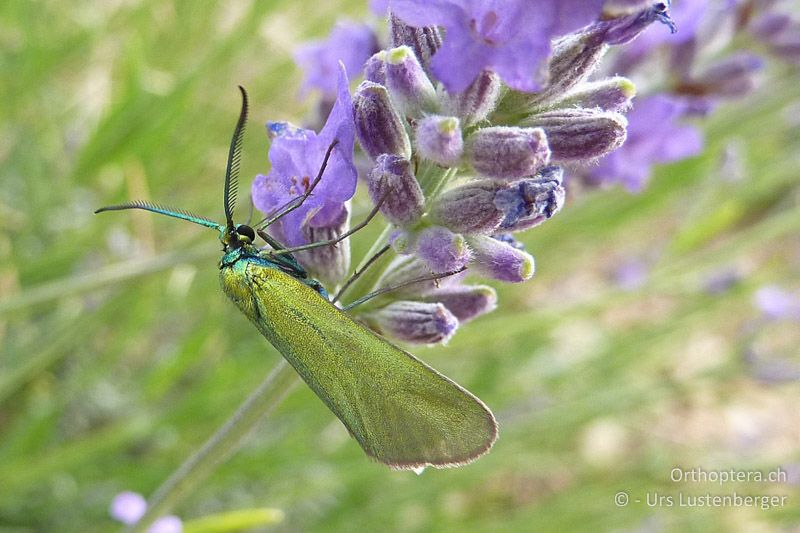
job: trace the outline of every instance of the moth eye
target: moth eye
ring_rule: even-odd
[[[238,226],[236,231],[240,236],[244,238],[249,242],[253,242],[255,239],[255,234],[254,230],[249,226],[243,225]]]

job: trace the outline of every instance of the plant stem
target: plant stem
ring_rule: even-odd
[[[237,450],[244,439],[261,419],[274,410],[298,381],[298,377],[294,369],[282,358],[262,383],[245,401],[228,421],[194,454],[177,469],[155,492],[148,503],[147,511],[140,521],[127,530],[131,533],[142,533],[158,518],[168,513],[177,503],[190,494],[220,464]]]

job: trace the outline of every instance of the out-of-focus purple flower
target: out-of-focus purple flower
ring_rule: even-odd
[[[627,140],[621,147],[604,158],[599,163],[590,173],[590,180],[602,183],[620,183],[632,192],[640,192],[650,177],[652,165],[680,160],[697,155],[702,149],[703,141],[699,130],[692,126],[679,124],[678,120],[686,113],[687,103],[665,95],[657,95],[651,97],[638,99],[627,116],[628,120]]]
[[[649,268],[644,261],[636,259],[631,259],[619,265],[614,273],[614,281],[617,286],[623,290],[628,291],[632,291],[641,288],[646,282],[649,276]]]
[[[370,10],[375,14],[379,16],[386,16],[387,12],[389,8],[389,0],[370,0],[369,5]]]
[[[338,21],[327,39],[307,43],[299,47],[295,55],[295,60],[304,71],[305,77],[302,90],[306,92],[312,89],[318,89],[324,95],[332,99],[337,97],[337,74],[339,70],[339,60],[343,63],[348,72],[359,72],[368,58],[377,51],[378,45],[373,31],[366,25],[348,21]]]
[[[148,529],[148,533],[181,533],[183,530],[183,522],[176,516],[169,515],[157,519]]]
[[[391,0],[390,6],[394,14],[411,26],[444,26],[446,33],[443,46],[433,57],[432,66],[433,73],[452,92],[460,92],[466,89],[484,68],[497,72],[509,86],[522,91],[533,91],[540,87],[534,77],[548,56],[551,38],[567,33],[595,20],[601,12],[603,0],[505,0],[478,1],[474,0]]]
[[[140,494],[128,490],[117,495],[112,502],[109,511],[112,518],[128,526],[136,524],[145,514],[147,507],[147,503],[144,497]],[[147,533],[181,533],[183,530],[183,522],[177,517],[172,515],[168,515],[157,519],[152,524],[147,530]]]
[[[754,302],[757,308],[761,311],[765,318],[772,320],[793,319],[800,320],[800,294],[791,292],[777,286],[771,285],[760,288],[754,295]]]
[[[146,511],[147,503],[144,497],[140,494],[129,491],[125,491],[116,495],[111,504],[109,511],[111,517],[120,522],[127,525],[132,525],[139,521]]]
[[[335,139],[337,142],[321,180],[312,194],[300,207],[283,217],[276,224],[280,236],[289,247],[307,243],[302,226],[327,227],[339,220],[346,201],[352,197],[356,189],[357,173],[353,160],[355,133],[352,104],[344,65],[340,65],[337,100],[322,131],[318,134],[310,130],[296,128],[270,129],[279,133],[270,146],[269,157],[273,167],[267,176],[257,175],[252,186],[252,196],[255,207],[266,213],[275,212],[292,199],[306,192],[318,173],[327,150]]]

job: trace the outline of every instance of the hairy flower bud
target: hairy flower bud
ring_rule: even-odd
[[[454,117],[443,117],[435,115],[429,115],[419,120],[416,125],[415,141],[418,155],[446,167],[458,165],[463,152],[463,142],[459,119]]]
[[[500,78],[497,74],[489,70],[483,70],[465,91],[452,95],[450,101],[450,112],[459,117],[465,125],[470,125],[485,119],[494,109],[497,103],[502,85]]]
[[[386,72],[385,67],[386,51],[381,50],[369,58],[364,65],[364,79],[380,85],[386,86]]]
[[[389,21],[390,27],[390,38],[392,47],[408,46],[413,50],[416,57],[426,72],[430,73],[430,64],[431,58],[442,45],[442,40],[441,35],[437,27],[433,26],[416,28],[408,25],[392,14]]]
[[[377,157],[376,165],[368,175],[366,180],[370,197],[375,204],[382,200],[381,211],[390,222],[400,226],[406,226],[416,221],[422,214],[425,200],[421,188],[412,172],[411,163],[405,158],[391,154],[383,154]]]
[[[463,185],[447,190],[439,196],[431,207],[429,214],[434,223],[440,224],[456,232],[469,234],[473,233],[490,234],[496,232],[507,214],[495,204],[495,199],[498,193],[509,188],[509,184],[499,181],[486,179],[471,181]]]
[[[463,267],[470,261],[470,251],[463,236],[452,232],[443,227],[434,226],[421,231],[416,240],[416,255],[428,264],[431,271],[436,272],[448,272],[455,271]]]
[[[636,93],[635,85],[629,79],[622,77],[613,77],[596,82],[584,83],[572,92],[564,96],[564,99],[558,102],[559,107],[599,108],[604,111],[620,112],[626,110],[631,106],[631,102]]]
[[[413,50],[407,46],[401,46],[388,51],[386,55],[386,71],[387,85],[394,101],[402,114],[411,117],[420,117],[423,112],[436,112],[438,104],[435,90],[433,85],[414,54]]]
[[[422,344],[433,344],[447,342],[455,332],[459,324],[458,320],[443,304],[406,301],[396,301],[376,311],[368,313],[363,317],[372,328],[383,334],[408,342]]]
[[[474,259],[473,263],[475,270],[488,277],[502,281],[511,282],[521,282],[531,278],[535,270],[534,259],[530,254],[510,244],[491,237],[476,235],[469,237],[469,243],[472,249]]]
[[[298,259],[319,279],[328,286],[334,286],[346,278],[349,272],[351,258],[349,238],[333,246],[324,246],[315,248],[297,253]],[[350,225],[350,210],[348,204],[344,204],[339,215],[331,223],[324,226],[313,226],[313,218],[302,227],[303,234],[309,243],[333,239],[337,238],[348,230]]]
[[[525,119],[525,125],[542,128],[546,133],[553,160],[561,162],[589,162],[614,150],[624,143],[626,136],[627,119],[622,115],[617,113],[599,111],[595,109],[566,109],[546,112]]]
[[[382,154],[387,153],[409,158],[411,154],[410,142],[402,121],[395,109],[386,88],[373,82],[365,81],[358,88],[353,98],[354,113],[356,134],[360,144],[366,153],[374,160]]]
[[[466,322],[494,310],[497,304],[497,293],[492,287],[481,285],[472,286],[460,285],[452,285],[435,289],[423,296],[423,301],[441,303],[462,323]]]
[[[538,169],[546,165],[550,159],[550,150],[545,132],[539,128],[501,127],[484,128],[477,131],[467,139],[467,150],[470,162],[475,170],[484,176],[501,179],[515,179],[525,176],[535,174]]]

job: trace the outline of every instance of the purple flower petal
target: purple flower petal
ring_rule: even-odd
[[[267,176],[260,175],[253,181],[252,194],[254,206],[266,213],[271,213],[281,208],[287,201],[306,192],[318,173],[326,151],[333,141],[337,141],[322,178],[311,196],[299,207],[280,220],[278,229],[288,245],[293,246],[307,243],[302,231],[303,226],[309,224],[320,228],[334,223],[341,213],[342,204],[353,196],[356,187],[357,173],[353,158],[355,135],[352,104],[345,67],[340,63],[337,99],[325,125],[320,133],[297,128],[269,128],[277,134],[272,143],[269,153],[272,169]]]
[[[558,3],[547,0],[491,0],[487,1],[469,0],[392,0],[390,6],[394,14],[411,26],[444,26],[445,38],[442,48],[433,56],[432,71],[450,92],[460,92],[466,89],[482,70],[489,69],[498,73],[510,87],[524,91],[536,90],[539,86],[536,77],[550,51],[551,39],[587,24],[598,17],[602,8],[603,0],[562,0]]]
[[[111,504],[109,511],[111,517],[120,522],[127,525],[135,524],[146,513],[147,503],[144,497],[140,494],[129,491],[125,491],[116,495]]]

